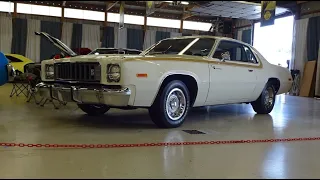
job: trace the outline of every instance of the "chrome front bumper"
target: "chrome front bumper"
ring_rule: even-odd
[[[60,101],[69,102],[84,103],[101,104],[105,104],[109,106],[115,106],[120,107],[127,106],[128,104],[131,93],[131,91],[129,88],[115,89],[92,89],[73,86],[69,87],[60,87],[52,85],[45,84],[40,82],[37,86],[40,96],[51,99],[55,99]]]

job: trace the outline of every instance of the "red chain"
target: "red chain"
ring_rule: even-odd
[[[29,148],[33,147],[42,148],[40,147],[49,148],[114,148],[135,147],[140,147],[161,146],[174,146],[195,145],[202,145],[223,144],[231,144],[258,143],[279,142],[301,141],[320,140],[320,137],[310,137],[308,138],[291,138],[275,139],[253,140],[236,140],[214,141],[208,141],[186,142],[168,142],[154,143],[132,144],[34,144],[28,143],[30,144],[20,143],[0,143],[0,147],[29,147]]]

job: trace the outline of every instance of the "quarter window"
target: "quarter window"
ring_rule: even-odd
[[[246,46],[244,46],[244,49],[247,56],[248,62],[253,63],[258,63],[258,62],[255,57],[251,50]]]

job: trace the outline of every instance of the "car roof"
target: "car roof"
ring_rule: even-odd
[[[245,44],[251,46],[251,45],[242,41],[227,37],[216,36],[204,35],[197,35],[195,36],[184,36],[169,38],[165,38],[168,39],[180,39],[195,38],[211,38],[219,40],[227,40],[237,42],[243,44]],[[164,38],[163,40],[165,40]]]

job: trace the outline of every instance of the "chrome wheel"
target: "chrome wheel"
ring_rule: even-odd
[[[274,91],[272,87],[268,87],[265,91],[266,91],[264,102],[265,106],[268,108],[272,106],[274,102]]]
[[[166,112],[170,119],[174,121],[178,120],[182,117],[185,112],[186,108],[186,98],[182,90],[177,88],[173,88],[169,93],[166,99]]]

